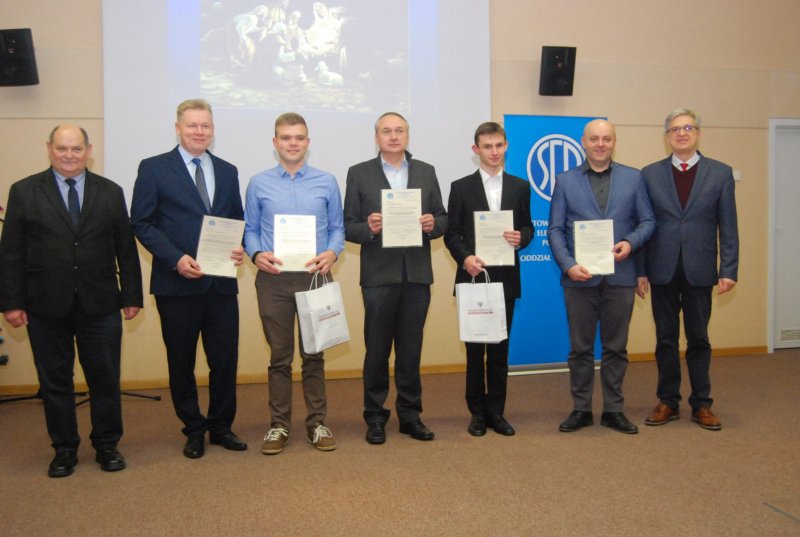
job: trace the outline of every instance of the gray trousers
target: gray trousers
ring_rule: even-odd
[[[263,328],[271,353],[268,371],[269,403],[271,414],[271,425],[291,429],[292,380],[292,364],[294,353],[295,322],[297,311],[294,292],[308,291],[312,275],[305,273],[284,273],[273,275],[259,270],[255,280],[259,311]],[[305,352],[302,345],[302,339],[298,332],[298,340],[302,362],[302,385],[307,410],[306,427],[312,426],[316,421],[324,422],[327,410],[323,353],[310,354]]]
[[[597,287],[565,287],[564,292],[569,328],[570,345],[571,349],[568,359],[571,392],[574,404],[574,410],[591,411],[594,382],[594,345],[597,328],[599,322],[602,350],[600,372],[603,400],[603,412],[622,412],[624,403],[622,385],[628,362],[627,349],[628,332],[634,300],[634,287],[608,285],[604,279]]]

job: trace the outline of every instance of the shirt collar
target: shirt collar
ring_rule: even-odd
[[[699,162],[700,158],[699,152],[695,152],[693,156],[684,163],[688,164],[687,169],[691,168]],[[681,171],[681,164],[685,162],[680,159],[673,153],[671,160],[672,165],[677,169]]]
[[[80,174],[70,177],[75,180],[76,184],[77,185],[81,184],[85,180],[86,170],[84,169]],[[54,169],[52,169],[54,175],[59,182],[64,182],[68,177],[61,174]]]
[[[197,157],[188,152],[184,147],[178,144],[178,150],[184,162],[187,166],[195,158],[199,158],[202,162],[206,161],[208,153],[206,152]]]
[[[380,158],[383,168],[386,169],[388,168],[395,171],[399,169],[408,168],[408,161],[405,156],[404,156],[400,166],[396,167],[389,163],[384,159],[382,155],[380,155]]]
[[[301,178],[305,176],[308,172],[308,164],[304,161],[302,165],[295,174],[294,178]],[[291,174],[285,169],[282,165],[278,164],[277,168],[279,176],[291,179],[293,178]]]
[[[481,176],[484,185],[489,181],[493,179],[502,180],[503,175],[504,171],[502,168],[497,175],[493,176],[491,175],[485,170],[481,167],[479,167],[479,172]]]

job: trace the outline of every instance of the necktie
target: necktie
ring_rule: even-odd
[[[201,164],[201,160],[198,158],[193,158],[192,161],[196,166],[194,179],[199,193],[207,211],[211,211],[211,205],[208,193],[203,170]]]
[[[685,172],[687,171],[688,165],[687,163],[683,162],[681,164],[682,171]]]
[[[68,210],[73,224],[76,228],[79,222],[80,214],[80,207],[78,193],[75,187],[76,182],[75,179],[70,178],[65,180],[69,187],[68,196]]]

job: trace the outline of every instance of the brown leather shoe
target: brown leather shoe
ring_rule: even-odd
[[[721,429],[721,423],[714,415],[709,407],[702,407],[693,413],[692,414],[692,421],[696,422],[703,428],[709,430],[716,431]]]
[[[670,421],[679,419],[679,410],[674,410],[668,406],[660,402],[659,402],[650,414],[645,421],[645,425],[652,426],[662,425]]]

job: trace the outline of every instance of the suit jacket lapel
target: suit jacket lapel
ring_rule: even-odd
[[[697,164],[697,169],[694,182],[685,208],[684,213],[689,211],[694,201],[697,197],[699,192],[703,186],[708,174],[708,168],[707,164],[702,157],[701,157]]]
[[[95,205],[95,200],[98,192],[98,188],[96,176],[87,170],[85,178],[83,201],[80,214],[78,230],[80,230],[84,225],[87,218]]]
[[[588,174],[588,169],[581,172],[581,176],[580,187],[586,197],[591,205],[595,210],[596,214],[600,215],[600,217],[604,216],[601,211],[596,198],[590,184]]]
[[[477,205],[475,210],[482,211],[489,211],[490,207],[485,190],[482,177],[479,171],[476,171],[470,179],[469,184],[473,191],[472,195],[472,199]],[[502,201],[501,206],[502,208]]]
[[[42,176],[40,186],[43,195],[51,205],[59,216],[61,217],[70,228],[75,229],[56,181],[58,181],[52,168]]]
[[[679,213],[683,213],[684,209],[681,205],[675,184],[674,174],[673,174],[672,169],[671,156],[663,161],[662,170],[662,174],[664,185],[664,190],[666,195],[669,196],[673,204]]]
[[[376,176],[383,178],[383,185],[379,185],[377,189],[391,189],[392,187],[388,180],[384,171],[382,162],[380,153],[374,161],[376,169]],[[411,183],[412,178],[411,169],[411,164],[409,160],[409,172],[408,177],[409,181],[408,188],[412,188]]]
[[[173,168],[174,175],[179,178],[180,181],[189,196],[196,201],[202,212],[205,213],[206,209],[195,183],[186,166],[182,158],[180,153],[176,147],[170,155],[170,163]]]
[[[505,172],[503,172],[501,198],[501,204],[500,206],[501,210],[513,210],[517,202],[516,198],[513,198],[513,178]]]

